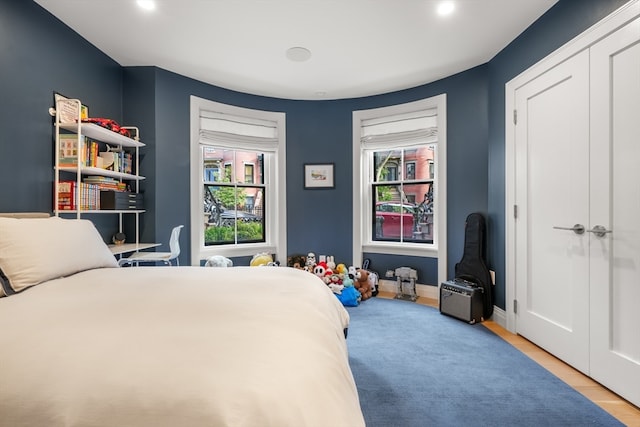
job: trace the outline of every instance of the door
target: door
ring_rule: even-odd
[[[589,234],[583,231],[589,223],[589,70],[589,54],[585,50],[515,90],[517,121],[515,128],[516,196],[517,213],[516,228],[516,332],[587,374],[589,366]]]
[[[640,335],[636,313],[640,307],[640,115],[640,19],[636,19],[590,47],[522,85],[514,93],[517,118],[515,129],[515,198],[518,210],[515,228],[516,331],[635,404],[640,405]]]
[[[599,225],[611,232],[603,234],[590,233],[590,251],[591,377],[635,404],[640,406],[640,333],[637,313],[640,309],[640,43],[640,19],[637,19],[595,45],[591,49],[591,204],[590,208],[592,229]]]

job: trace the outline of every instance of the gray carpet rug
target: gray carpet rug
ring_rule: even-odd
[[[441,314],[437,309],[406,301],[372,298],[348,309],[351,319],[347,340],[351,366],[358,389],[367,427],[470,426],[622,426],[620,422],[482,325],[470,325],[464,322]]]

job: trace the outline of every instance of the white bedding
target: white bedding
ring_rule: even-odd
[[[299,427],[308,426],[333,427],[365,425],[349,363],[343,329],[348,326],[348,313],[322,281],[310,273],[286,267],[244,267],[222,268],[186,267],[141,267],[133,268],[97,268],[40,284],[0,300],[0,426],[155,426],[189,427],[204,426]]]

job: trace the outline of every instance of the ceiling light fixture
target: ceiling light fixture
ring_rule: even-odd
[[[137,0],[136,2],[139,7],[145,10],[150,11],[155,10],[156,6],[155,1],[153,0]]]
[[[443,1],[437,5],[437,13],[441,16],[447,16],[451,14],[452,14],[455,9],[455,3],[452,1]]]
[[[311,51],[303,47],[290,47],[286,52],[286,57],[292,61],[299,62],[303,62],[308,60],[311,56]]]

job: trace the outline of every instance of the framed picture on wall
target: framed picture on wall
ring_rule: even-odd
[[[335,188],[334,171],[334,163],[308,163],[304,165],[304,189],[318,189]]]

